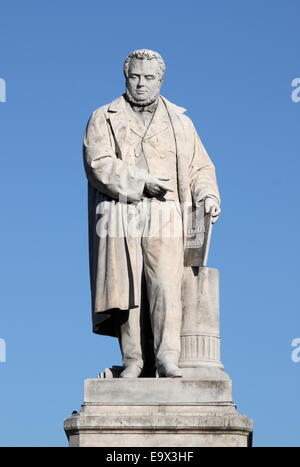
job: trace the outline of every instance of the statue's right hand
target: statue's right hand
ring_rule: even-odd
[[[169,189],[163,182],[165,181],[169,181],[170,179],[166,177],[160,176],[151,175],[149,174],[146,179],[145,188],[145,190],[144,190],[146,194],[152,197],[164,197],[165,195],[168,191],[172,192],[173,190]]]

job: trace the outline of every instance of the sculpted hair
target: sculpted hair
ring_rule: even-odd
[[[128,74],[130,59],[134,58],[143,60],[145,59],[150,60],[154,59],[158,62],[160,69],[160,78],[162,81],[166,68],[164,61],[160,54],[154,51],[146,49],[140,49],[132,52],[128,55],[124,62],[124,67],[123,69],[125,77],[128,78]]]

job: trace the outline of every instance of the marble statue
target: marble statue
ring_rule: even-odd
[[[160,94],[165,68],[164,60],[157,52],[141,49],[129,54],[124,63],[126,92],[114,101],[97,109],[89,119],[84,140],[84,162],[88,183],[89,211],[89,245],[93,332],[118,338],[124,364],[103,369],[96,377],[85,379],[83,401],[80,411],[75,411],[63,422],[70,446],[87,447],[171,447],[244,447],[252,445],[253,421],[238,412],[232,397],[232,382],[221,361],[220,334],[219,270],[206,265],[212,226],[220,215],[220,199],[214,167],[190,119],[185,114],[185,109],[172,103]]]
[[[190,119],[185,114],[185,109],[172,103],[160,94],[165,71],[165,64],[158,52],[142,49],[130,53],[123,64],[127,91],[110,104],[99,107],[90,117],[84,139],[84,162],[88,183],[89,217],[89,249],[93,328],[95,333],[113,336],[119,339],[124,368],[120,378],[133,378],[154,376],[175,378],[183,376],[178,364],[180,354],[180,334],[183,306],[182,285],[186,236],[184,217],[185,207],[200,202],[204,202],[205,212],[210,214],[212,223],[216,222],[220,213],[220,199],[214,167]]]

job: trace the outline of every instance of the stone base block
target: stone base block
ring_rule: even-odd
[[[160,378],[139,378],[134,380],[112,379],[89,379],[85,381],[85,389],[84,400],[80,413],[76,414],[65,420],[65,429],[71,447],[79,446],[84,447],[92,446],[117,447],[174,447],[247,446],[251,445],[252,422],[245,416],[238,413],[231,399],[231,379],[215,380],[209,379],[203,380]]]

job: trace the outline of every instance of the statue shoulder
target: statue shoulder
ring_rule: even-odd
[[[165,97],[161,96],[161,97],[165,104],[167,108],[169,113],[176,114],[180,119],[185,126],[190,127],[190,129],[194,129],[194,125],[191,119],[187,114],[186,116],[187,109],[181,106],[179,106],[171,102],[167,99]]]
[[[191,118],[187,115],[182,115],[183,120],[186,126],[192,131],[196,131],[195,125],[194,124]]]
[[[183,107],[177,105],[171,102],[166,98],[164,96],[160,96],[161,98],[164,102],[168,110],[175,113],[183,115],[186,111],[187,109]]]
[[[121,96],[109,103],[101,106],[95,109],[92,115],[96,117],[101,115],[106,114],[111,111],[114,112],[118,110],[123,104],[124,106],[124,98],[125,97]]]

